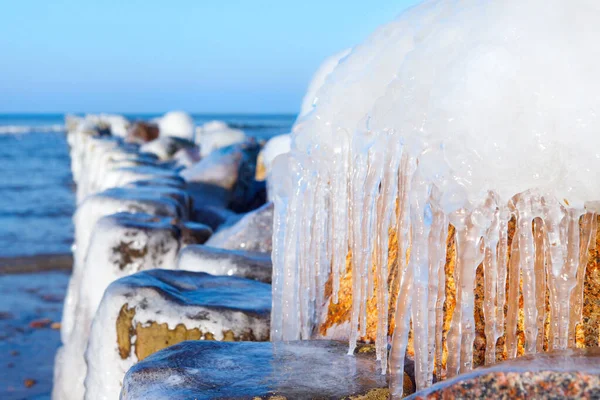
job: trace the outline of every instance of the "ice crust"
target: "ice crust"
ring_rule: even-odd
[[[128,369],[138,361],[134,351],[126,358],[121,358],[117,348],[116,321],[120,311],[125,303],[130,308],[135,308],[133,327],[139,323],[145,326],[153,322],[160,324],[166,323],[171,330],[182,323],[187,329],[198,328],[203,332],[213,333],[216,340],[223,340],[225,330],[232,330],[235,337],[239,337],[244,331],[250,329],[258,340],[267,340],[269,336],[270,286],[263,283],[234,277],[218,276],[182,271],[151,270],[142,272],[113,282],[105,293],[93,323],[86,355],[89,370],[85,380],[85,400],[117,399],[121,390],[123,378]]]
[[[575,320],[582,315],[572,291],[581,289],[580,280],[591,235],[595,234],[595,215],[600,189],[595,180],[600,168],[600,135],[596,134],[600,94],[598,74],[600,30],[594,28],[600,16],[600,5],[592,1],[527,0],[453,1],[424,1],[381,28],[341,60],[317,92],[313,110],[298,120],[292,131],[292,152],[275,159],[273,170],[275,212],[274,223],[272,340],[309,339],[325,308],[324,285],[331,276],[334,294],[330,300],[336,302],[341,277],[345,273],[347,253],[352,252],[352,314],[347,333],[351,346],[366,332],[366,299],[374,297],[378,306],[377,351],[384,373],[388,365],[388,241],[390,228],[397,233],[400,285],[389,364],[392,396],[402,396],[402,371],[411,321],[415,343],[415,376],[418,389],[432,384],[434,365],[439,378],[471,370],[474,333],[474,271],[482,261],[486,272],[486,335],[491,343],[506,331],[508,357],[516,356],[517,296],[504,296],[506,280],[513,279],[513,289],[523,280],[526,354],[537,351],[545,310],[538,305],[548,292],[550,297],[551,349],[572,346]],[[441,320],[447,224],[456,227],[457,259],[457,304],[448,338],[448,364],[441,371]],[[506,236],[508,220],[515,217],[518,229],[513,242],[512,276],[506,277]],[[486,361],[495,361],[495,347],[488,347]],[[533,219],[541,221],[534,234]],[[500,311],[509,307],[506,321]],[[581,234],[578,223],[583,215]]]

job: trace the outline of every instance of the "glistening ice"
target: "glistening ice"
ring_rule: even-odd
[[[581,316],[582,269],[587,263],[588,246],[595,235],[600,187],[596,182],[600,164],[597,112],[600,108],[599,43],[600,5],[594,1],[530,0],[425,1],[381,28],[342,59],[317,92],[312,111],[298,120],[293,129],[291,152],[275,159],[275,211],[272,340],[310,339],[324,308],[326,283],[331,280],[332,302],[336,302],[347,259],[351,253],[352,291],[352,315],[350,323],[350,353],[367,328],[367,301],[375,298],[377,313],[377,354],[385,373],[388,364],[393,396],[401,396],[405,352],[412,324],[417,390],[432,384],[434,369],[439,379],[471,370],[475,335],[474,298],[476,269],[482,262],[485,272],[486,362],[495,362],[495,341],[505,333],[507,356],[516,357],[519,282],[522,278],[525,353],[542,351],[546,293],[550,300],[550,348],[561,349],[574,345],[574,326]],[[443,364],[441,322],[448,227],[456,240],[456,305],[447,339],[447,359]],[[389,245],[397,242],[400,281],[388,362],[389,301],[392,295],[387,283]],[[511,218],[516,227],[508,249],[508,228]]]

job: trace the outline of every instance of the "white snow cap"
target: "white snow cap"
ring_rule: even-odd
[[[209,121],[203,125],[196,128],[196,142],[200,147],[201,156],[205,157],[215,150],[235,144],[244,142],[246,140],[246,136],[242,130],[231,128],[224,121]]]
[[[170,136],[177,137],[193,141],[195,134],[193,120],[190,115],[182,111],[173,111],[167,113],[161,118],[158,121],[160,136]]]

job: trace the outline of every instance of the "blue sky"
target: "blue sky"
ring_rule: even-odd
[[[173,108],[195,112],[296,113],[312,74],[325,57],[360,42],[378,26],[391,20],[416,0],[327,0],[279,1],[257,0],[174,0],[170,1],[112,0],[101,1],[81,0],[0,0],[0,112],[162,112]]]

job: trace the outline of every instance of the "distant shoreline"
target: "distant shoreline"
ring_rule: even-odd
[[[17,274],[22,274],[42,272],[53,271],[72,271],[73,258],[71,253],[65,253],[63,254],[43,254],[27,256],[5,257],[0,257],[0,275]]]

